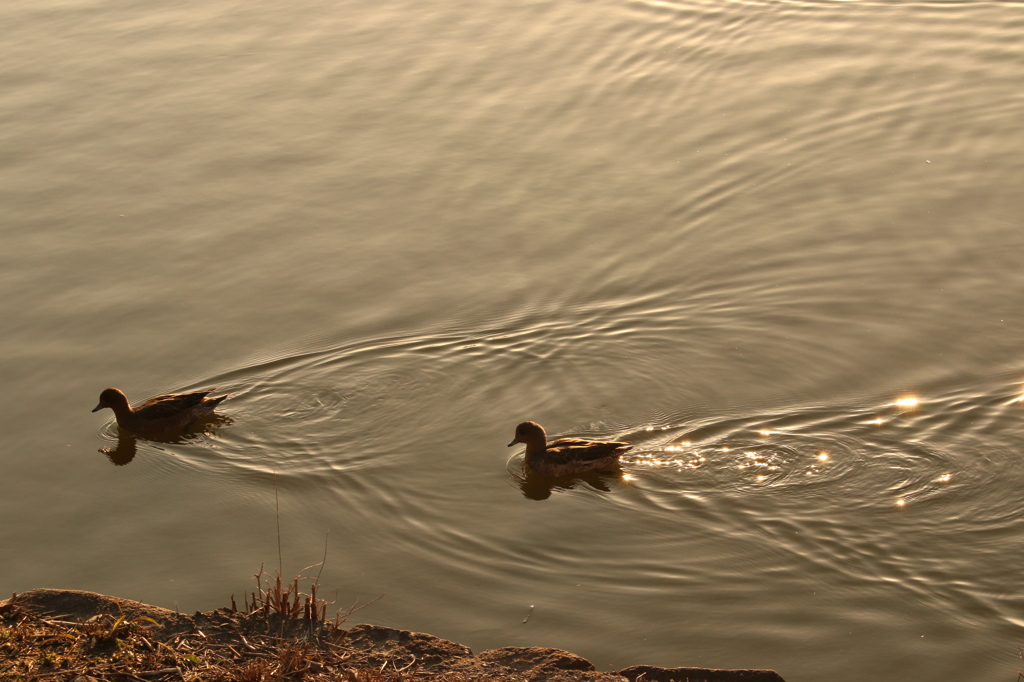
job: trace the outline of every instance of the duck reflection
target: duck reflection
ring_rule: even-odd
[[[555,490],[571,490],[577,488],[581,485],[587,485],[596,490],[603,492],[610,492],[612,484],[624,481],[626,476],[622,470],[617,468],[607,471],[582,473],[569,477],[552,477],[537,473],[528,467],[524,466],[513,472],[522,493],[526,498],[539,501],[548,499]]]
[[[114,424],[112,428],[117,430],[117,446],[112,448],[102,448],[98,451],[103,454],[116,466],[123,466],[132,462],[137,453],[138,441],[142,440],[155,443],[172,444],[177,444],[189,442],[201,436],[212,436],[217,427],[231,425],[234,420],[224,415],[214,414],[208,418],[193,424],[187,429],[174,434],[155,436],[142,436],[120,428]]]
[[[98,451],[105,455],[116,466],[123,466],[128,464],[135,458],[137,450],[137,436],[129,432],[119,430],[117,446],[114,448],[102,448]]]

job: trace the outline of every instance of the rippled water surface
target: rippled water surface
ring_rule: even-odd
[[[327,558],[320,580],[343,608],[386,595],[353,618],[431,633],[481,649],[514,644],[566,647],[606,670],[636,664],[775,668],[788,682],[884,680],[1016,680],[1024,634],[1022,490],[1024,486],[1024,128],[1024,4],[1012,2],[422,2],[148,2],[42,1],[4,3],[0,100],[0,234],[0,415],[0,590],[59,587],[95,590],[189,611],[219,607],[249,588],[262,563],[276,570],[278,521],[286,575]],[[89,413],[103,387],[118,386],[132,398],[213,386],[230,393],[219,418],[177,438],[143,439],[118,431],[109,412]],[[631,440],[619,472],[551,482],[528,474],[509,440],[520,420],[540,421],[551,434]]]

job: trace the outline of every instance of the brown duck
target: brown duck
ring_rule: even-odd
[[[517,425],[514,439],[509,443],[509,447],[519,443],[526,444],[525,460],[528,466],[535,471],[544,475],[555,477],[574,475],[590,471],[599,471],[613,468],[617,465],[620,455],[631,448],[630,443],[610,441],[591,441],[573,438],[561,438],[548,443],[545,429],[535,422],[529,421]]]
[[[91,411],[95,412],[107,407],[114,411],[117,423],[122,429],[139,434],[153,434],[179,430],[200,419],[213,413],[215,407],[228,396],[207,397],[214,389],[192,393],[159,395],[148,400],[136,408],[132,408],[123,392],[115,388],[108,388],[101,392],[98,405]]]

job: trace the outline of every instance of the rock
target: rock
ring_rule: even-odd
[[[784,682],[783,678],[773,670],[756,670],[742,669],[738,670],[695,668],[665,668],[642,665],[636,665],[621,670],[617,673],[632,682]]]
[[[420,665],[435,666],[443,663],[448,664],[459,658],[472,657],[472,651],[463,645],[427,634],[363,624],[355,626],[348,631],[344,645],[371,652],[383,658],[388,658],[396,662],[399,666],[410,663],[413,656]]]
[[[16,604],[37,614],[57,618],[77,620],[86,620],[94,616],[106,614],[116,618],[123,615],[128,619],[147,617],[161,623],[178,621],[181,617],[173,611],[127,599],[115,598],[87,591],[46,589],[42,588],[24,592],[11,599],[0,602],[0,609]]]
[[[482,652],[478,657],[481,661],[502,665],[518,672],[549,670],[547,671],[568,670],[595,671],[594,665],[585,659],[569,652],[558,649],[530,647],[503,647]]]

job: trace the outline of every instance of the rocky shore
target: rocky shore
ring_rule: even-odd
[[[133,601],[83,591],[35,589],[0,602],[0,680],[95,682],[195,680],[204,682],[288,680],[362,682],[479,682],[785,682],[779,674],[770,670],[722,670],[634,665],[615,672],[600,672],[587,660],[558,648],[504,647],[475,654],[466,646],[426,634],[370,625],[356,625],[348,629],[324,621],[285,617],[260,611],[247,613],[231,608],[187,615]]]

